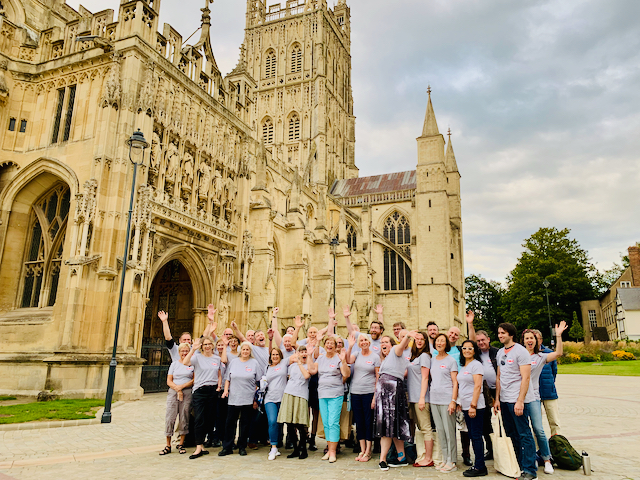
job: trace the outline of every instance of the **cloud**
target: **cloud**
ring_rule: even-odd
[[[619,259],[619,253],[640,239],[638,186],[640,179],[640,88],[640,3],[636,0],[562,0],[444,0],[391,2],[380,0],[348,0],[352,15],[352,80],[356,117],[356,160],[361,176],[413,169],[417,161],[415,139],[420,134],[426,105],[426,87],[431,83],[433,101],[441,133],[450,126],[461,176],[466,274],[478,273],[502,281],[520,256],[522,241],[542,226],[566,227],[603,269]],[[215,1],[212,8],[212,41],[218,65],[225,74],[235,66],[244,29],[246,1]],[[199,2],[163,2],[160,21],[168,20],[186,37],[199,26]],[[81,3],[95,12],[105,8],[104,1],[91,0]],[[117,10],[116,0],[108,6]]]

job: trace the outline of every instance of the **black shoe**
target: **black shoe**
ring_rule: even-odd
[[[189,459],[195,459],[200,457],[204,455],[207,455],[209,452],[205,450],[201,450],[198,454],[195,454],[195,453],[189,456]]]
[[[473,462],[472,462],[470,457],[467,457],[463,456],[463,462],[465,466],[473,466]]]
[[[380,463],[379,461],[379,466],[380,470],[384,471],[388,471],[389,470],[389,466],[385,461],[381,461]]]
[[[475,477],[486,476],[488,475],[488,471],[486,467],[484,469],[480,470],[476,469],[472,467],[467,470],[463,472],[463,476],[466,477]]]
[[[308,454],[306,449],[301,449],[300,453],[298,458],[300,459],[304,459],[308,458]]]
[[[526,473],[522,473],[520,477],[518,477],[518,480],[533,480],[537,478],[538,477],[531,474],[524,472]]]
[[[317,448],[315,442],[315,435],[311,437],[310,437],[308,441],[309,447],[307,448],[311,451],[317,451]]]
[[[396,459],[398,458],[392,459],[388,462],[388,466],[393,468],[400,467],[404,467],[409,465],[406,455],[404,456],[403,456],[402,460]]]
[[[287,454],[287,458],[298,458],[300,454],[300,451],[298,449],[294,449],[293,452],[288,455]]]
[[[239,451],[239,455],[242,456],[246,456],[247,454],[247,453],[246,449],[242,448],[240,448]]]
[[[218,451],[218,456],[225,456],[233,454],[233,451],[231,450],[225,449],[223,448],[219,453]]]
[[[485,455],[484,460],[487,461],[492,460],[494,459],[493,452],[489,452]]]

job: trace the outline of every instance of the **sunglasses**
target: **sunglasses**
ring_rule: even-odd
[[[472,347],[462,347],[461,349],[463,350],[472,351],[475,349]]]
[[[501,360],[500,364],[503,366],[505,365],[505,361],[507,358],[507,357],[505,354]]]

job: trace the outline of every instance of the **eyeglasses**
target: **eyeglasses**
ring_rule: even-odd
[[[472,351],[475,349],[472,347],[463,347],[460,349],[465,350]]]
[[[204,343],[203,346],[213,346],[213,344],[211,343]]]

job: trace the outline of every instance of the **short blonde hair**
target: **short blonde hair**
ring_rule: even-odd
[[[253,346],[250,342],[246,341],[243,341],[238,348],[239,351],[241,352],[241,351],[244,346],[248,346],[250,350],[250,358],[254,358],[253,353]]]
[[[359,335],[356,343],[359,347],[360,345],[360,341],[363,339],[367,341],[371,344],[371,339],[369,335],[365,333],[360,333],[360,335]]]
[[[183,350],[181,349],[186,348],[187,350],[191,350],[191,345],[188,343],[180,343],[178,347],[178,351]]]

